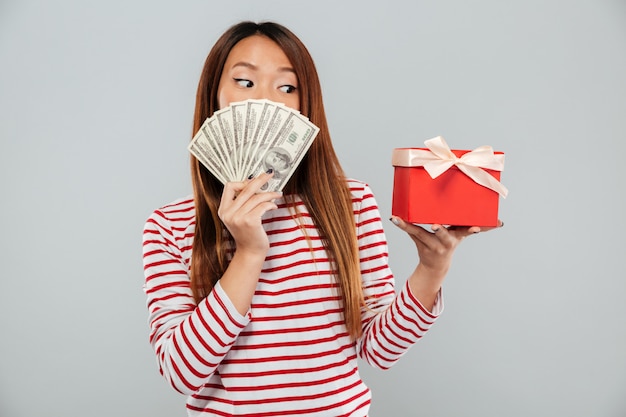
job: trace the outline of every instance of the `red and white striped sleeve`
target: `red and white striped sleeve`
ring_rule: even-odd
[[[147,296],[147,304],[149,312],[150,342],[155,351],[160,371],[174,388],[183,394],[192,394],[210,378],[233,344],[241,331],[248,323],[251,318],[240,315],[226,295],[218,282],[209,295],[196,306],[191,292],[188,262],[191,246],[186,246],[192,239],[184,239],[185,227],[181,227],[175,215],[164,210],[157,210],[150,216],[145,225],[143,233],[143,255],[145,278],[144,290]]]
[[[355,215],[357,230],[362,279],[365,295],[366,307],[362,312],[363,334],[357,345],[360,357],[376,368],[388,369],[415,343],[428,331],[443,310],[443,300],[440,292],[431,313],[426,309],[411,292],[407,281],[396,295],[394,278],[388,263],[388,248],[377,203],[369,187],[362,183],[360,192],[353,188],[353,194],[361,198],[355,198]]]

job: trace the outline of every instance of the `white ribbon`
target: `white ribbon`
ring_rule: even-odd
[[[397,166],[410,167],[423,166],[433,180],[454,165],[460,170],[477,183],[494,191],[506,198],[508,191],[504,186],[484,169],[502,171],[504,167],[504,154],[495,154],[491,146],[481,146],[459,157],[454,154],[441,135],[423,142],[429,150],[405,148],[394,149],[392,157],[392,165]]]

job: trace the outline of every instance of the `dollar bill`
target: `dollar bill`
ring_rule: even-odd
[[[255,156],[260,144],[260,139],[268,125],[271,115],[277,106],[269,100],[250,100],[249,103],[248,109],[250,121],[250,126],[246,132],[243,161],[244,171],[249,171],[252,167],[251,159]]]
[[[247,103],[245,102],[230,103],[233,129],[234,153],[236,177],[236,181],[242,181],[246,178],[243,172],[242,160],[243,152],[242,147],[244,142],[245,126],[245,122]]]
[[[221,144],[225,153],[225,157],[235,179],[237,176],[237,171],[235,163],[237,159],[236,152],[236,145],[234,139],[234,135],[232,121],[232,109],[230,106],[226,108],[215,112],[214,116],[219,133],[218,133],[220,137],[215,139]]]
[[[235,179],[234,167],[230,158],[231,151],[230,149],[230,144],[225,137],[223,137],[219,128],[219,122],[216,116],[206,120],[201,129],[211,144],[220,162],[226,178]]]
[[[243,181],[250,176],[257,176],[271,168],[275,171],[273,177],[263,186],[262,191],[279,191],[283,189],[309,149],[319,130],[307,117],[283,104],[265,100],[247,100],[234,103],[227,107],[216,112],[204,122],[188,146],[189,152],[195,157],[220,181],[224,184],[231,181]]]
[[[205,135],[203,130],[201,128],[193,138],[188,147],[189,151],[217,178],[223,183],[228,182],[221,166],[221,161],[219,161],[213,150],[213,146]]]
[[[262,119],[265,124],[262,129],[257,129],[258,135],[253,137],[249,152],[246,156],[246,170],[250,172],[256,176],[255,169],[259,162],[259,153],[263,153],[267,145],[282,127],[290,113],[290,109],[282,106],[273,106],[267,109],[269,114],[266,122]]]
[[[272,168],[275,173],[263,189],[269,191],[278,191],[282,190],[288,181],[310,147],[314,139],[319,132],[319,128],[310,122],[307,118],[296,113],[291,113],[281,128],[263,150],[257,154],[258,164],[253,172],[255,176]]]

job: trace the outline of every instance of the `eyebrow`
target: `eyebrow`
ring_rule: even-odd
[[[252,70],[258,70],[257,66],[251,63],[243,61],[241,61],[232,65],[231,69],[238,67],[243,67],[248,68]],[[277,72],[290,72],[295,74],[295,70],[291,67],[279,67]]]

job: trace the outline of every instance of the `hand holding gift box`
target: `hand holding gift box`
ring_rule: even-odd
[[[504,165],[504,153],[495,151],[489,146],[482,146],[473,150],[451,150],[443,138],[439,136],[425,141],[426,148],[398,148],[393,151],[392,162],[394,169],[394,184],[392,206],[392,214],[412,223],[464,226],[497,226],[499,196],[506,197],[508,191],[499,181]]]

